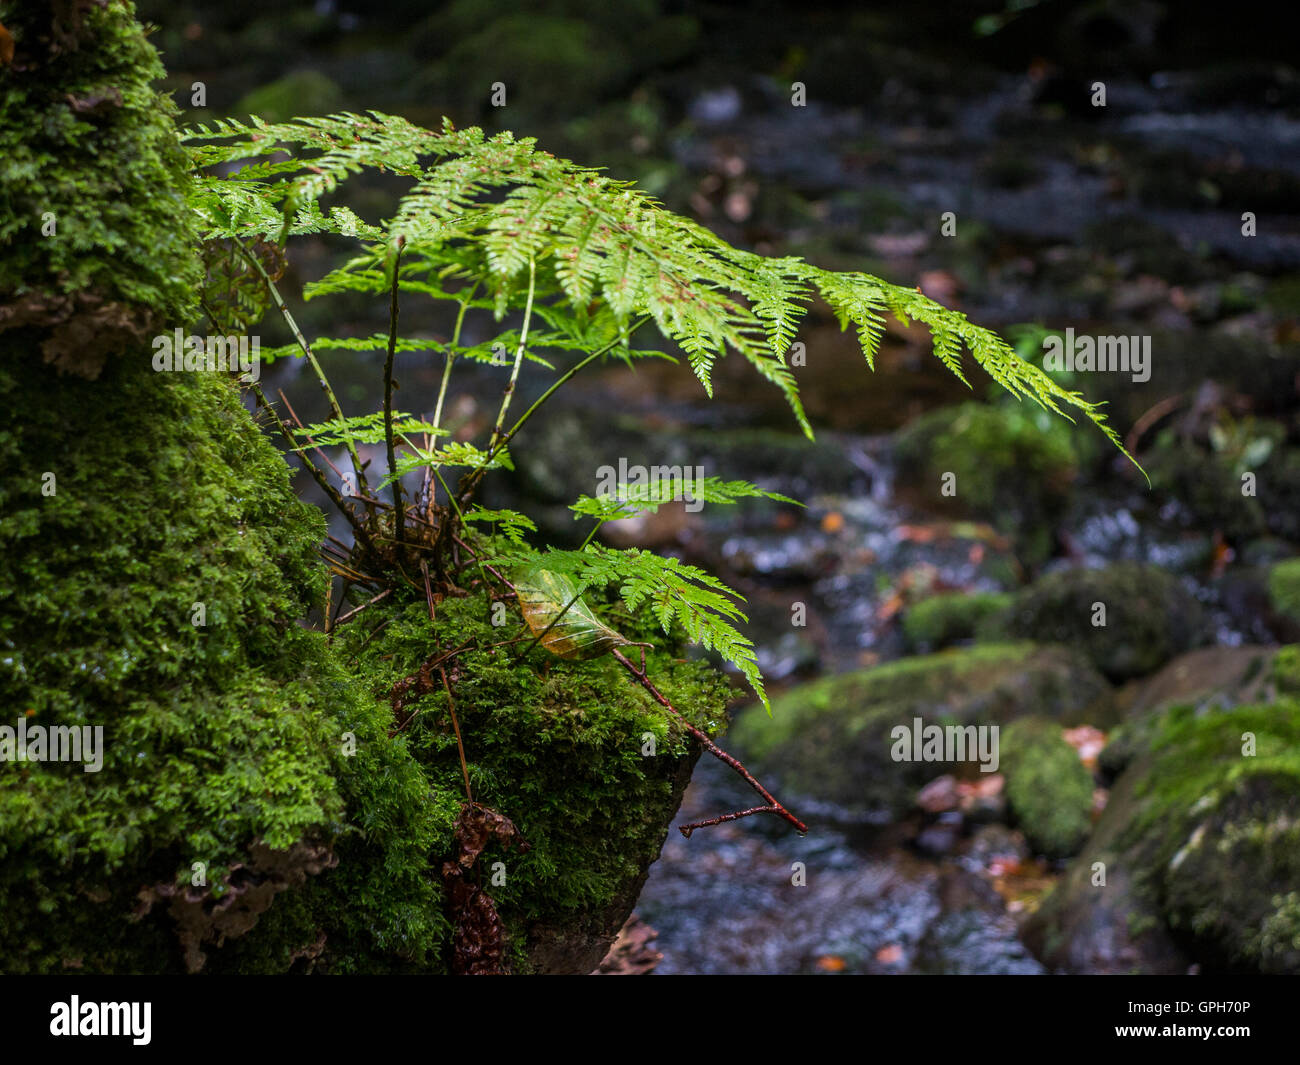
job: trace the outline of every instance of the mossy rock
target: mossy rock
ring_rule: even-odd
[[[243,97],[232,109],[233,115],[246,116],[255,115],[266,122],[284,122],[301,115],[325,115],[337,113],[345,107],[344,93],[327,75],[314,70],[302,70],[292,72],[268,84],[260,86]]]
[[[1268,588],[1271,605],[1275,611],[1294,626],[1300,629],[1300,557],[1277,563],[1271,567],[1268,573]]]
[[[1154,672],[1176,655],[1203,643],[1207,633],[1204,613],[1195,597],[1172,575],[1155,566],[1119,562],[1101,569],[1070,569],[1048,574],[1017,594],[1008,614],[999,619],[996,634],[1064,643],[1081,651],[1112,681],[1124,681]]]
[[[510,817],[530,846],[526,853],[488,851],[480,861],[486,871],[495,860],[505,862],[505,883],[491,889],[511,942],[515,972],[588,972],[595,968],[633,906],[652,862],[657,858],[699,752],[686,730],[628,678],[611,657],[569,664],[538,648],[516,662],[517,648],[486,649],[523,632],[491,625],[485,599],[446,599],[437,606],[437,625],[431,625],[423,598],[381,613],[342,636],[343,651],[366,644],[354,681],[377,698],[387,700],[395,682],[415,673],[436,647],[452,647],[473,639],[481,649],[465,653],[449,667],[474,800]],[[606,616],[629,638],[651,640],[661,647],[646,657],[656,686],[697,726],[716,735],[725,723],[730,686],[705,662],[680,659],[678,638],[666,638],[651,620],[612,613]],[[448,853],[452,823],[463,793],[462,775],[445,691],[439,685],[403,709],[416,715],[401,734],[400,745],[419,767],[432,794],[439,797],[440,822],[432,854]],[[343,886],[333,889],[334,903],[352,896]],[[329,874],[322,878],[321,895],[330,895]],[[391,960],[374,958],[375,968],[391,968]]]
[[[174,133],[174,104],[150,85],[165,73],[135,20],[130,3],[51,5],[2,3],[0,18],[14,41],[15,59],[0,66],[0,200],[6,204],[0,222],[0,334],[21,333],[22,358],[44,359],[68,371],[94,377],[108,359],[135,351],[150,338],[184,321],[200,279],[193,217],[185,206],[188,160]]]
[[[1008,805],[1017,822],[1036,852],[1054,859],[1067,858],[1078,852],[1086,840],[1091,828],[1092,799],[1094,787],[1091,773],[1083,766],[1076,750],[1065,741],[1060,724],[1037,717],[1032,717],[1013,722],[1000,732],[1000,752]]]
[[[1273,663],[1273,679],[1279,692],[1286,695],[1300,697],[1300,644],[1292,644],[1279,649]]]
[[[1004,613],[1011,604],[1012,596],[1006,593],[972,592],[954,592],[931,596],[908,608],[903,620],[903,630],[910,646],[922,651],[936,650],[958,642],[973,639],[983,623]]]
[[[99,773],[49,761],[7,767],[0,779],[1,894],[14,918],[5,925],[0,963],[6,971],[55,970],[74,961],[88,971],[131,971],[176,963],[175,938],[155,922],[131,922],[137,891],[174,882],[202,861],[217,899],[226,873],[255,865],[251,845],[284,851],[344,816],[338,740],[355,705],[332,688],[321,641],[295,624],[324,586],[315,550],[323,531],[322,516],[293,499],[284,462],[252,423],[231,386],[214,375],[154,375],[147,354],[111,361],[94,383],[22,358],[0,337],[0,393],[20,417],[0,433],[0,546],[0,684],[4,704],[36,726],[103,726],[105,751]]]
[[[1015,541],[1018,552],[1029,565],[1039,565],[1052,555],[1053,529],[1063,516],[1079,463],[1069,423],[1023,405],[993,405],[971,402],[926,413],[904,428],[895,440],[902,487],[910,481],[928,503],[985,520]],[[952,496],[941,494],[947,473],[956,476]]]
[[[1046,964],[1075,971],[1181,971],[1194,961],[1205,971],[1300,973],[1300,702],[1287,696],[1272,703],[1198,712],[1179,706],[1160,716],[1150,731],[1149,749],[1124,772],[1090,841],[1026,927],[1027,940]],[[1104,863],[1108,885],[1093,886],[1096,863]]]
[[[1082,655],[1065,648],[1024,643],[991,644],[900,660],[877,667],[822,679],[795,689],[775,701],[771,717],[753,709],[739,717],[733,732],[734,742],[755,765],[779,775],[785,788],[835,805],[855,817],[897,817],[910,809],[916,790],[942,772],[979,773],[979,768],[969,757],[962,763],[893,760],[894,728],[912,729],[916,717],[926,725],[1002,725],[1024,715],[1040,714],[1072,725],[1088,719],[1104,721],[1109,707],[1110,687]]]
[[[13,415],[0,429],[0,700],[31,729],[103,727],[102,762],[90,773],[75,761],[5,760],[0,786],[0,972],[447,972],[454,924],[439,874],[464,796],[439,690],[422,696],[410,727],[395,733],[391,686],[447,642],[478,641],[451,665],[476,798],[512,818],[533,848],[484,858],[505,862],[496,895],[515,971],[590,971],[625,918],[665,835],[697,753],[684,731],[608,660],[569,666],[536,649],[520,661],[474,649],[502,639],[471,600],[444,601],[432,625],[420,592],[397,593],[328,640],[300,622],[326,599],[327,576],[317,554],[326,522],[293,495],[285,462],[245,410],[233,383],[218,373],[154,373],[147,333],[187,324],[196,281],[193,231],[186,226],[184,160],[165,104],[147,86],[162,71],[126,3],[0,9],[23,62],[0,67],[0,122],[10,130],[4,188],[14,203],[39,193],[61,214],[59,241],[23,237],[3,262],[5,312],[36,294],[69,296],[42,316],[8,314],[0,329],[0,400]],[[727,689],[707,666],[678,660],[673,638],[649,663],[662,690],[702,727],[718,731]],[[106,305],[127,322],[110,347],[96,347]],[[46,340],[83,338],[86,358],[54,359]],[[644,633],[643,619],[622,618],[628,637]],[[367,644],[362,629],[388,622]]]

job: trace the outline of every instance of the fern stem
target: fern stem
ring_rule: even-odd
[[[515,424],[495,446],[489,448],[486,462],[490,461],[500,449],[509,443],[533,414],[560,388],[584,368],[616,347],[626,344],[634,333],[651,319],[647,314],[631,325],[625,334],[611,341],[584,358],[563,374],[529,407]],[[478,485],[484,471],[479,467],[466,476],[464,483],[458,490],[458,497],[463,503]]]
[[[397,475],[393,425],[393,373],[398,332],[400,263],[405,241],[403,237],[397,236],[390,301],[390,328],[384,374],[385,397],[384,409],[386,455],[389,473],[393,477],[392,492],[394,507],[394,529],[399,553],[403,547],[405,539],[405,509],[400,476]]]
[[[344,420],[342,409],[320,365],[273,281],[260,262],[236,236],[233,242],[262,278],[272,298],[309,362],[327,398],[333,415],[341,424]],[[346,444],[357,480],[359,493],[363,496],[370,494],[363,468],[353,440],[346,437]],[[374,516],[373,509],[368,506],[367,509],[373,521]]]
[[[254,382],[250,384],[260,406],[267,410],[275,422],[278,430],[289,443],[317,483],[336,506],[352,528],[358,540],[369,550],[374,551],[374,545],[364,525],[345,501],[341,494],[328,480],[324,474],[308,457],[305,451],[297,451],[295,438],[266,397],[258,383]],[[315,445],[309,437],[307,443]]]
[[[434,414],[433,423],[434,429],[440,429],[444,403],[466,313],[479,287],[479,282],[475,281],[469,289],[466,298],[460,302],[460,306],[450,343],[446,351],[445,362]],[[425,515],[426,520],[432,520],[434,507],[434,492],[431,481],[430,470],[426,469],[424,485]],[[429,447],[436,446],[436,435],[431,438],[427,437]]]
[[[620,345],[626,345],[636,331],[651,319],[647,314],[631,325],[624,336],[619,337],[593,352],[576,364],[559,378],[529,407],[501,441],[502,446],[508,443],[518,432],[537,409],[568,381],[588,365]]]
[[[498,440],[502,437],[505,418],[513,397],[525,350],[530,326],[535,290],[535,258],[529,257],[529,285],[522,327],[510,379],[503,396],[495,427],[489,452],[493,450]]]
[[[585,550],[601,527],[606,523],[606,519],[600,519],[591,530],[580,546],[579,550]]]
[[[469,290],[469,296],[461,303],[450,344],[447,350],[446,359],[433,419],[434,428],[441,428],[441,420],[445,397],[448,389],[451,372],[459,342],[464,319],[478,287],[478,281]]]

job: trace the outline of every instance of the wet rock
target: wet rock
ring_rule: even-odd
[[[1080,653],[1064,648],[1021,643],[979,645],[966,649],[913,658],[826,678],[798,687],[777,700],[771,717],[759,711],[741,714],[732,732],[733,742],[755,765],[777,772],[784,787],[828,803],[853,818],[867,815],[897,817],[912,809],[916,791],[943,771],[973,778],[983,777],[975,751],[945,750],[956,758],[934,761],[895,759],[898,728],[910,733],[916,722],[959,726],[1003,724],[1032,712],[1070,723],[1106,716],[1111,693],[1107,683]]]
[[[1000,732],[1000,751],[1010,812],[1037,853],[1056,859],[1068,857],[1078,852],[1090,832],[1093,795],[1093,775],[1084,767],[1075,749],[1067,743],[1058,724],[1035,716],[1014,722]]]
[[[1196,598],[1174,577],[1158,567],[1129,563],[1120,563],[1100,569],[1069,569],[1049,574],[1017,594],[1012,607],[998,628],[1012,636],[1064,643],[1083,652],[1104,675],[1117,682],[1151,673],[1178,654],[1191,649],[1206,639],[1205,616]]]
[[[1054,528],[1064,513],[1069,489],[1078,465],[1069,423],[1024,407],[968,403],[931,412],[912,422],[896,438],[900,488],[909,489],[922,504],[942,510],[950,510],[987,520],[999,531],[1014,538],[1021,558],[1032,564],[1042,564],[1052,553]],[[942,494],[945,480],[953,487],[949,495]]]
[[[1007,914],[997,893],[982,877],[963,869],[946,869],[939,887],[940,913],[929,925],[917,948],[913,965],[918,972],[942,974],[1039,974],[1043,970],[1016,937],[1014,920]]]
[[[916,849],[932,857],[943,857],[955,851],[960,843],[962,835],[962,815],[956,811],[948,811],[940,815],[934,823],[925,827],[918,835],[915,841]]]
[[[1221,710],[1178,706],[1159,716],[1149,733],[1149,746],[1123,773],[1087,846],[1026,926],[1027,941],[1048,966],[1082,972],[1179,972],[1194,962],[1204,971],[1300,973],[1300,770],[1294,753],[1300,742],[1300,702],[1287,696],[1274,702]]]
[[[1001,824],[986,824],[975,828],[965,854],[968,863],[980,868],[986,868],[995,860],[1022,862],[1030,858],[1030,849],[1024,834],[1020,831]]]
[[[955,592],[935,595],[921,601],[908,609],[903,622],[904,633],[911,648],[923,650],[936,650],[960,641],[973,639],[981,622],[1004,611],[1011,604],[1012,596],[1005,593],[973,592]]]
[[[931,781],[918,792],[915,803],[925,813],[936,814],[957,809],[962,798],[957,779],[950,774],[945,774]]]

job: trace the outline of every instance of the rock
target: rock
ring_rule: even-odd
[[[1158,716],[1150,729],[1148,746],[1122,774],[1089,843],[1026,926],[1026,940],[1048,966],[1079,972],[1182,972],[1193,962],[1206,972],[1300,973],[1300,767],[1294,753],[1300,745],[1300,701],[1287,695],[1273,703],[1241,706],[1226,710],[1178,706]],[[1105,886],[1094,886],[1104,865]]]
[[[920,972],[942,974],[1035,974],[1043,971],[1016,937],[1013,918],[1007,914],[1001,899],[986,879],[964,868],[946,868],[939,885],[940,912],[928,926],[917,947],[913,965]]]
[[[1054,528],[1064,514],[1069,490],[1079,463],[1068,423],[1024,406],[967,403],[930,412],[907,425],[896,439],[900,488],[911,482],[914,491],[925,504],[987,520],[1017,543],[1018,552],[1029,564],[1042,564],[1052,553]],[[955,495],[945,497],[941,492],[946,474],[955,475]]]
[[[1125,716],[1123,725],[1111,733],[1099,758],[1098,768],[1103,781],[1113,782],[1138,754],[1149,747],[1153,732],[1163,712],[1177,705],[1187,705],[1199,710],[1210,708],[1226,709],[1243,703],[1271,700],[1277,690],[1285,690],[1285,676],[1279,681],[1279,669],[1285,672],[1285,658],[1277,649],[1256,646],[1202,648],[1178,657],[1149,679],[1132,682],[1121,691],[1117,700]]]
[[[1030,858],[1030,850],[1024,834],[1020,831],[1001,824],[986,824],[975,828],[964,856],[979,869],[987,868],[996,858],[1006,861],[1022,862]]]
[[[1270,676],[1270,663],[1277,653],[1275,648],[1246,645],[1236,647],[1216,646],[1197,649],[1180,655],[1151,677],[1135,682],[1120,695],[1121,704],[1127,717],[1136,718],[1166,709],[1177,704],[1190,704],[1199,708],[1212,702],[1224,707],[1256,700]]]
[[[1010,812],[1037,853],[1056,859],[1070,857],[1081,848],[1090,831],[1093,794],[1093,775],[1085,769],[1075,749],[1067,743],[1058,724],[1035,716],[1016,721],[1001,731],[1000,748]]]
[[[1016,595],[1012,607],[997,627],[1010,636],[1064,643],[1084,653],[1104,675],[1117,682],[1154,672],[1176,655],[1200,644],[1208,633],[1200,604],[1173,576],[1155,566],[1121,562],[1101,569],[1068,569],[1049,574]]]
[[[916,791],[941,772],[977,778],[985,776],[969,754],[959,762],[894,760],[895,729],[912,730],[915,720],[954,726],[1003,724],[1032,712],[1071,724],[1104,717],[1110,710],[1110,688],[1082,654],[1063,647],[1024,644],[991,644],[907,659],[823,679],[798,687],[776,700],[772,716],[757,712],[742,713],[734,728],[733,741],[755,765],[777,772],[785,788],[832,804],[856,816],[901,816],[912,808]]]
[[[940,815],[936,822],[925,827],[918,835],[915,841],[917,849],[933,857],[942,857],[952,853],[957,847],[962,837],[962,815],[956,811],[949,811]]]
[[[973,639],[980,624],[988,618],[1005,611],[1012,601],[1012,596],[1006,593],[971,592],[940,593],[925,599],[908,608],[903,620],[904,633],[910,646],[923,651],[937,650],[957,642]]]
[[[931,781],[917,794],[916,805],[926,813],[935,814],[956,809],[961,804],[961,795],[956,777],[949,774],[945,774]]]

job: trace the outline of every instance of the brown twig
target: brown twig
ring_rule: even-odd
[[[351,610],[334,620],[333,628],[335,629],[358,615],[371,606],[381,601],[391,594],[392,588],[386,588],[365,603]]]
[[[462,736],[456,715],[454,700],[445,668],[439,666],[439,671],[448,699],[449,712],[457,741],[459,757],[467,799],[472,805],[474,801],[471,788]]]
[[[807,831],[807,826],[793,815],[752,776],[742,763],[716,745],[704,732],[688,721],[650,681],[643,666],[640,670],[616,648],[610,652],[639,684],[649,692],[653,698],[678,718],[708,752],[726,764],[739,775],[766,801],[767,805],[723,815],[703,821],[678,826],[684,837],[689,838],[695,829],[714,825],[759,813],[772,813],[783,818],[803,834]]]

